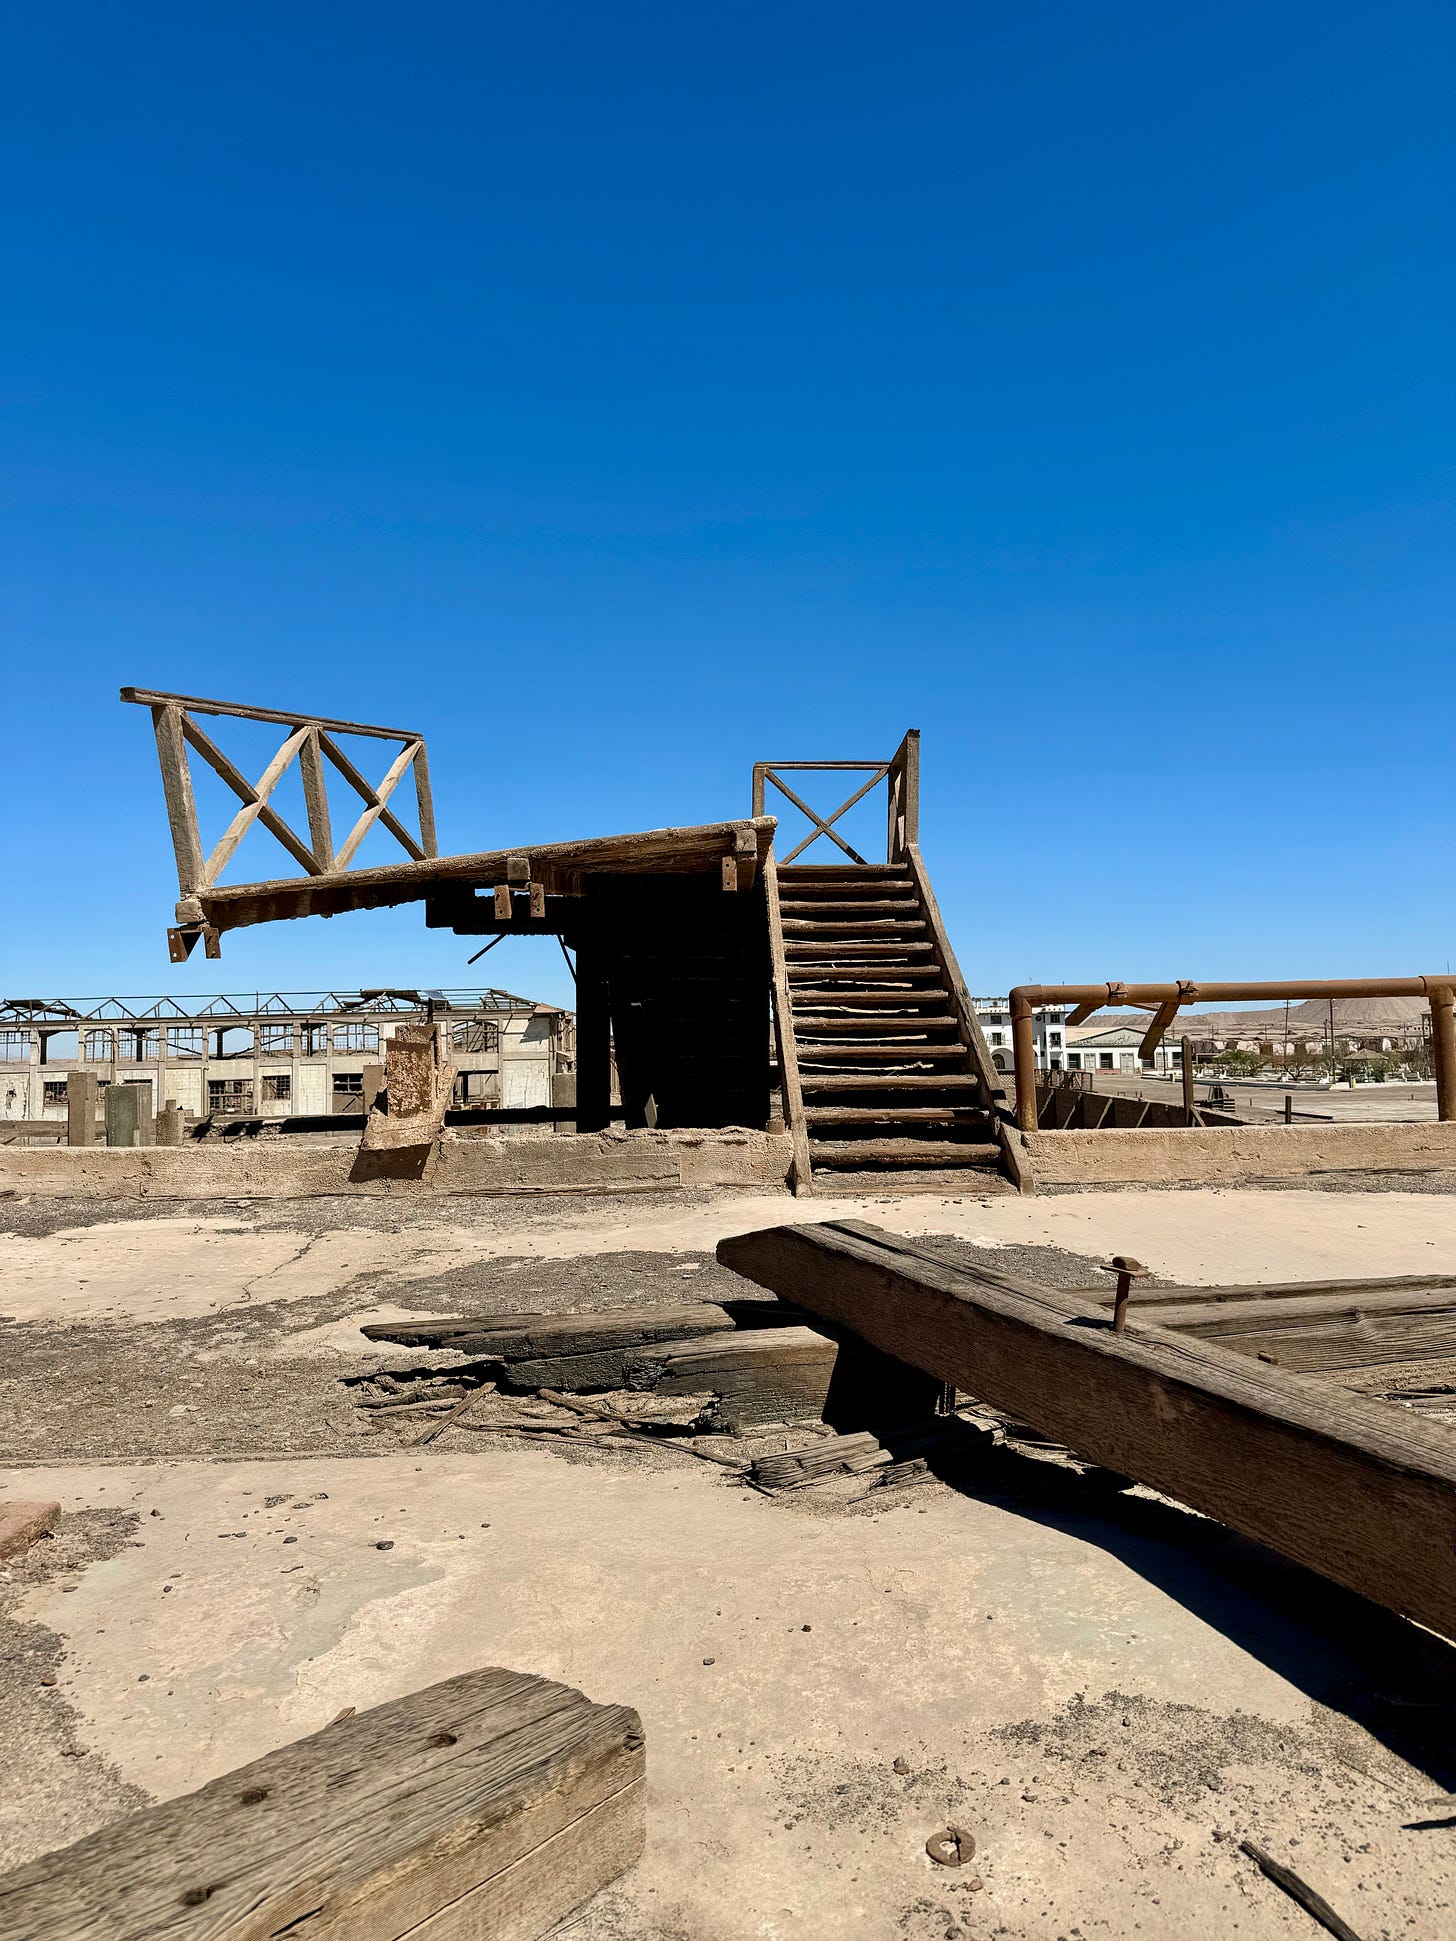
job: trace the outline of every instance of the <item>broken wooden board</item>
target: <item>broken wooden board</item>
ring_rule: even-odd
[[[793,1490],[817,1483],[837,1474],[859,1474],[928,1455],[964,1457],[991,1447],[996,1439],[992,1428],[967,1422],[955,1415],[938,1415],[875,1433],[857,1432],[818,1439],[794,1450],[767,1452],[755,1458],[749,1468],[749,1478],[759,1487],[770,1491]]]
[[[733,1431],[769,1422],[827,1419],[856,1427],[930,1411],[939,1399],[939,1385],[851,1339],[846,1345],[787,1305],[763,1299],[602,1311],[597,1314],[517,1315],[369,1325],[362,1330],[371,1338],[460,1350],[498,1365],[500,1386],[508,1391],[555,1389],[579,1395],[624,1390],[672,1395],[713,1395],[712,1425]]]
[[[0,1878],[0,1931],[11,1941],[260,1941],[285,1932],[301,1941],[392,1941],[406,1934],[427,1941],[534,1941],[637,1860],[644,1844],[645,1740],[635,1710],[592,1703],[568,1687],[535,1676],[494,1668],[471,1672],[338,1722],[187,1795],[150,1808]]]
[[[720,1304],[703,1302],[609,1309],[588,1313],[492,1313],[471,1317],[444,1317],[363,1325],[361,1332],[369,1339],[420,1347],[452,1350],[506,1362],[549,1359],[728,1331],[740,1327],[774,1327],[803,1321],[787,1304],[759,1299]]]
[[[1167,1494],[1392,1610],[1456,1638],[1456,1434],[1411,1414],[1232,1352],[1217,1343],[1135,1321],[1119,1336],[1100,1307],[1025,1284],[1016,1289],[872,1227],[848,1222],[815,1227],[784,1227],[726,1239],[717,1247],[719,1261],[831,1322],[855,1330],[866,1342],[1029,1422],[1082,1456]]]

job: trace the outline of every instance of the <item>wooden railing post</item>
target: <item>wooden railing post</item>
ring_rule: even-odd
[[[793,1170],[792,1189],[798,1197],[812,1194],[812,1167],[810,1157],[785,956],[776,861],[771,846],[764,861],[763,876],[770,952],[775,1033],[784,1116],[791,1141]]]
[[[180,895],[185,897],[197,895],[204,886],[205,867],[183,731],[183,711],[178,705],[162,704],[151,708],[167,813],[177,867]]]

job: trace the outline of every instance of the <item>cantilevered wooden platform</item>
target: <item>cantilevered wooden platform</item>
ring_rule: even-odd
[[[749,889],[772,841],[775,817],[759,817],[741,821],[679,827],[446,856],[339,873],[206,888],[179,903],[179,921],[204,924],[217,932],[286,919],[394,906],[458,892],[503,888],[528,895],[533,885],[551,896],[580,896],[592,876],[708,874],[723,888]]]

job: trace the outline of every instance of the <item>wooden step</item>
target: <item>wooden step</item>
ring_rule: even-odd
[[[951,1015],[914,1015],[902,1018],[880,1014],[862,1017],[823,1015],[802,1013],[794,1006],[794,1029],[797,1037],[838,1036],[876,1033],[909,1035],[933,1031],[957,1031],[959,1020]]]
[[[905,936],[926,931],[927,925],[919,919],[837,919],[831,922],[823,922],[802,918],[785,918],[780,925],[785,938],[819,938],[831,943]]]
[[[936,964],[884,966],[867,963],[850,966],[799,964],[789,960],[785,968],[791,983],[824,980],[863,988],[867,998],[877,991],[887,996],[895,995],[890,988],[893,980],[934,980],[939,989],[925,995],[943,1003],[946,996],[942,973]],[[860,1001],[861,991],[858,987],[851,993],[855,1002]]]
[[[894,881],[910,885],[912,879],[909,872],[901,865],[844,864],[840,865],[788,865],[779,865],[777,873],[781,881],[792,885],[795,890],[822,884],[837,886],[847,883],[868,882],[882,883]]]
[[[897,1090],[973,1091],[980,1088],[980,1078],[975,1074],[944,1073],[922,1074],[870,1074],[855,1075],[802,1074],[800,1087],[804,1093],[816,1093],[871,1090],[875,1092]]]
[[[998,1167],[1000,1159],[1000,1146],[994,1142],[972,1142],[960,1143],[909,1138],[828,1143],[812,1141],[809,1148],[812,1166],[863,1168],[868,1166],[971,1167]]]
[[[891,942],[825,942],[785,941],[785,956],[797,962],[807,959],[831,962],[841,959],[930,957],[932,949],[930,943],[908,940]]]
[[[825,913],[844,914],[860,914],[878,912],[890,914],[915,912],[919,907],[918,901],[910,891],[901,896],[893,899],[884,896],[854,900],[781,898],[780,909],[782,915],[815,916]]]
[[[950,1045],[913,1042],[830,1044],[809,1045],[800,1041],[799,1048],[801,1062],[818,1063],[894,1063],[911,1064],[924,1061],[948,1060],[965,1061],[966,1048],[958,1043]]]
[[[906,1122],[963,1126],[990,1126],[990,1114],[984,1107],[947,1105],[923,1106],[893,1103],[881,1106],[866,1105],[805,1107],[805,1120],[811,1127],[817,1124],[836,1125],[897,1123]]]
[[[801,1006],[843,1006],[846,1017],[856,1015],[848,1007],[885,1007],[943,1005],[948,995],[943,986],[934,989],[891,988],[887,989],[871,988],[863,983],[844,990],[794,988],[792,1003],[797,1018]]]

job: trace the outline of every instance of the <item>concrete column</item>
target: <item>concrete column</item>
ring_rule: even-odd
[[[90,1146],[96,1144],[96,1125],[99,1097],[99,1088],[96,1075],[88,1071],[78,1070],[70,1073],[67,1080],[67,1144],[73,1147]]]
[[[155,1128],[155,1142],[157,1146],[181,1147],[183,1129],[181,1108],[173,1101],[168,1101],[156,1115]]]
[[[106,1145],[121,1147],[135,1147],[151,1144],[152,1126],[151,1115],[146,1112],[142,1087],[121,1083],[108,1085],[105,1092],[105,1113]]]

